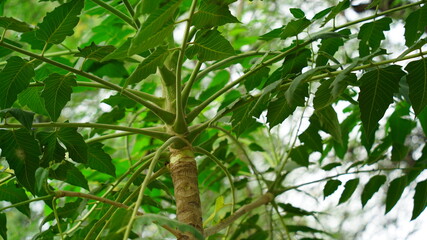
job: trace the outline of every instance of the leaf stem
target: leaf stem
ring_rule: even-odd
[[[123,2],[128,11],[131,16],[132,16],[133,20],[138,28],[140,27],[140,23],[138,19],[139,18],[134,18],[135,14],[135,12],[131,4],[128,0],[123,0]]]
[[[72,127],[91,128],[95,128],[113,130],[117,130],[124,131],[136,134],[140,134],[148,136],[162,140],[166,140],[172,136],[168,133],[158,131],[159,127],[147,128],[136,128],[124,126],[115,125],[111,124],[93,123],[72,123],[52,122],[49,123],[33,123],[32,127],[37,128],[48,127]],[[0,124],[0,128],[23,128],[22,124],[14,124],[9,123],[5,124]]]
[[[0,46],[2,46],[9,49],[40,60],[47,63],[63,69],[76,74],[82,76],[99,83],[119,92],[120,92],[127,97],[141,104],[149,109],[155,113],[160,119],[166,123],[172,123],[174,118],[174,114],[167,111],[145,100],[134,94],[127,89],[123,89],[123,88],[115,84],[102,79],[94,75],[88,73],[63,64],[52,60],[31,52],[25,50],[7,43],[0,42]]]
[[[174,129],[178,134],[185,133],[188,129],[183,108],[184,104],[182,100],[181,90],[182,82],[181,84],[183,62],[184,62],[185,53],[187,46],[192,19],[197,5],[197,0],[193,0],[190,9],[189,14],[184,32],[184,34],[181,47],[178,58],[176,70],[176,97],[175,95],[176,101],[176,114],[174,124]]]
[[[203,63],[199,61],[198,61],[195,66],[189,79],[186,83],[186,84],[182,92],[182,99],[183,109],[185,109],[187,104],[188,98],[192,87],[198,75],[200,69]]]
[[[110,12],[126,22],[127,23],[132,27],[136,29],[138,29],[137,25],[136,24],[133,20],[133,19],[128,16],[115,8],[100,0],[92,0],[92,1]]]
[[[137,201],[136,202],[133,210],[132,215],[127,225],[123,240],[127,240],[132,228],[132,226],[136,218],[136,214],[142,202],[146,186],[147,186],[152,174],[153,174],[154,168],[162,153],[164,151],[172,144],[178,141],[182,141],[180,137],[175,136],[170,138],[165,142],[163,144],[156,152],[151,162],[148,170],[140,189]]]
[[[212,154],[206,150],[200,147],[197,146],[193,149],[197,152],[205,155],[215,162],[221,169],[224,173],[229,181],[231,193],[232,193],[231,196],[232,203],[231,204],[231,209],[230,214],[232,214],[235,212],[236,196],[234,184],[232,176],[226,167],[221,162],[221,161]],[[229,226],[228,226],[228,229],[231,227]],[[227,234],[229,231],[229,229],[228,231],[227,229]],[[226,238],[227,236],[223,237]]]
[[[196,81],[202,78],[211,72],[224,66],[225,65],[230,64],[234,61],[240,59],[248,57],[257,56],[262,56],[266,54],[267,53],[270,55],[277,55],[281,53],[282,52],[266,52],[253,51],[244,53],[232,56],[220,61],[213,64],[207,67],[201,71],[199,73],[197,76]]]
[[[14,204],[1,208],[0,207],[0,212],[1,212],[10,208],[16,207],[28,204],[32,202],[46,200],[51,198],[55,195],[46,195],[46,196],[35,198],[24,201]]]

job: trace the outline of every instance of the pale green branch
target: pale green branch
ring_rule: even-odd
[[[95,128],[113,130],[117,130],[129,132],[135,134],[140,134],[163,140],[169,139],[171,135],[165,132],[156,131],[160,128],[155,127],[153,128],[136,128],[124,126],[115,125],[111,124],[93,123],[70,123],[53,122],[49,123],[33,123],[32,126],[34,128],[41,128],[45,127],[49,128],[60,127],[72,127],[91,128]],[[9,123],[5,124],[0,124],[0,128],[23,128],[22,124],[12,124]]]
[[[133,19],[128,16],[115,8],[100,0],[91,0],[103,8],[107,10],[121,19],[127,23],[132,27],[136,29],[139,29],[133,20]]]

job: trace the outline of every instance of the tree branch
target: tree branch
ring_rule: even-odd
[[[127,89],[123,89],[123,88],[117,85],[110,82],[104,80],[96,76],[63,64],[47,58],[43,56],[33,53],[12,45],[4,42],[0,42],[0,46],[2,46],[11,50],[15,51],[42,61],[55,66],[76,74],[82,76],[99,83],[119,92],[131,99],[141,104],[149,109],[155,113],[160,119],[166,123],[172,123],[175,117],[174,114],[164,110],[157,106],[145,100],[134,94]]]
[[[36,128],[49,127],[72,127],[91,128],[95,128],[113,130],[117,130],[124,131],[136,134],[140,134],[163,140],[163,141],[168,139],[172,136],[169,133],[157,131],[159,128],[156,127],[152,128],[136,128],[109,124],[95,123],[70,123],[53,122],[49,123],[32,123],[32,127]],[[6,124],[0,124],[0,128],[23,128],[24,126],[20,124],[12,124],[8,123]]]
[[[176,113],[174,125],[174,130],[178,133],[185,133],[188,129],[184,112],[183,108],[184,104],[182,100],[182,91],[181,87],[182,83],[181,84],[182,66],[184,61],[185,53],[189,38],[189,34],[191,26],[192,19],[197,5],[197,0],[193,0],[190,9],[189,14],[184,32],[184,34],[181,47],[178,58],[176,70],[176,97],[175,95],[176,101]]]

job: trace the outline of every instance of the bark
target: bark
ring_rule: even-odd
[[[178,221],[193,226],[203,234],[202,215],[201,207],[198,184],[198,176],[197,167],[193,151],[187,147],[182,149],[171,149],[170,165],[169,165],[174,187],[174,191],[176,203],[176,213]],[[182,233],[184,234],[177,239],[182,240],[190,240],[195,239],[193,235],[189,233]]]

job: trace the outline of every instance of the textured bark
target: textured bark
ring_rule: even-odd
[[[202,217],[201,205],[200,200],[198,184],[198,175],[196,162],[194,158],[194,154],[189,148],[184,148],[182,149],[171,149],[170,170],[174,186],[174,191],[176,203],[176,213],[178,221],[193,226],[203,234]],[[188,233],[184,233],[178,240],[195,239],[192,235]]]

